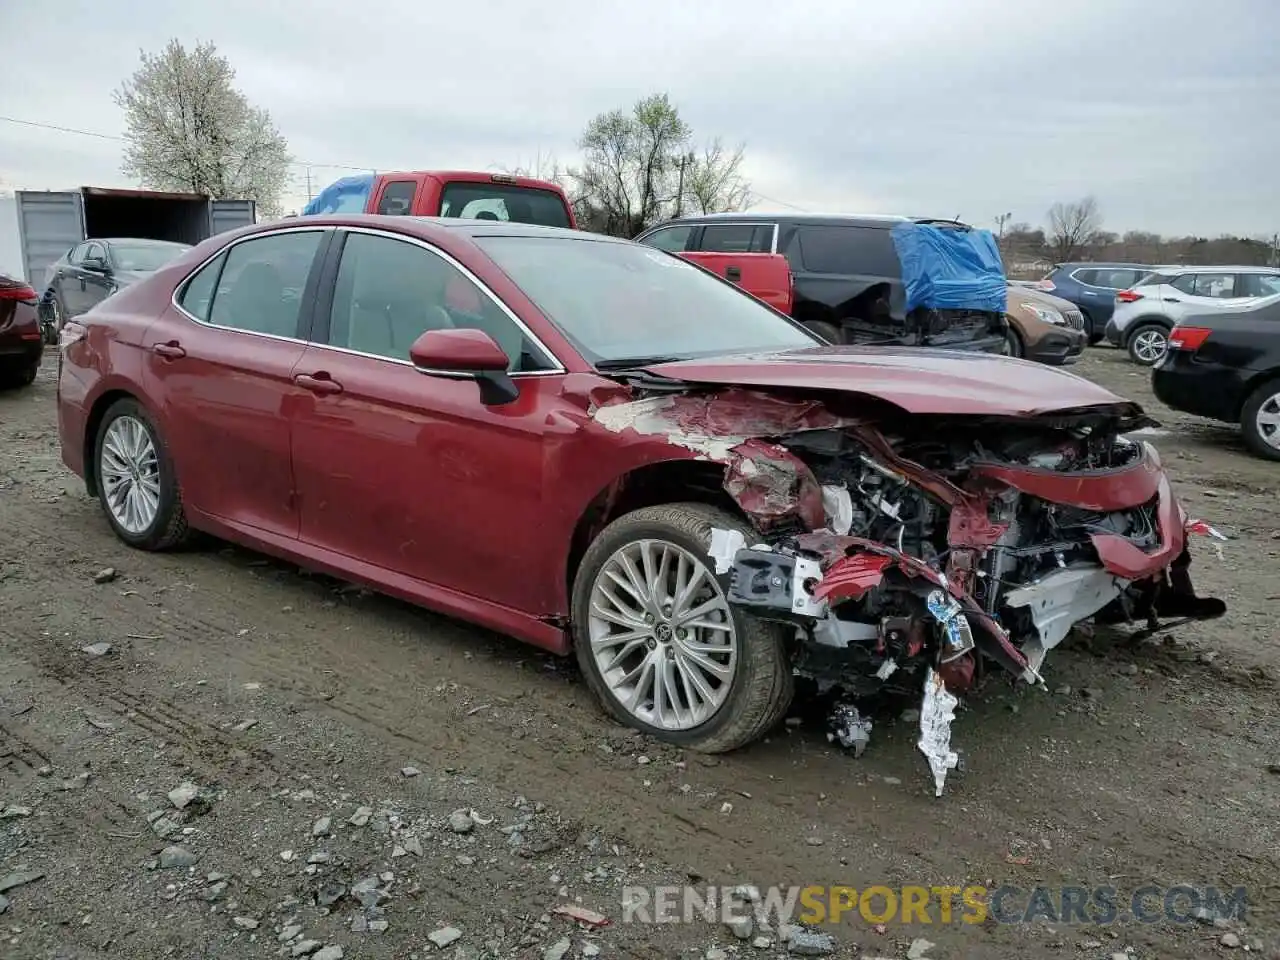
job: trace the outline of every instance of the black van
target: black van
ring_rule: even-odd
[[[684,217],[664,223],[634,238],[638,242],[675,252],[782,253],[788,261],[794,278],[794,318],[832,343],[931,346],[999,353],[1005,351],[1007,322],[1003,313],[968,310],[917,308],[907,313],[901,265],[890,230],[899,223],[915,222],[945,229],[968,230],[972,227],[954,220],[884,216],[734,213]]]

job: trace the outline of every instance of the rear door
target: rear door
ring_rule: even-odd
[[[84,260],[79,267],[81,309],[77,312],[86,312],[114,292],[115,284],[111,275],[111,261],[105,244],[97,241],[89,241]]]
[[[1070,275],[1081,285],[1080,305],[1085,308],[1092,318],[1096,328],[1105,325],[1114,312],[1116,292],[1132,287],[1151,271],[1142,267],[1111,267],[1079,268]]]
[[[311,395],[293,381],[296,366],[304,351],[318,267],[330,230],[316,227],[288,229],[241,239],[198,269],[178,290],[175,302],[145,334],[147,392],[159,402],[158,412],[178,470],[186,507],[244,531],[295,540],[299,522],[292,471],[290,421],[294,411]]]
[[[1163,299],[1166,313],[1175,324],[1188,314],[1246,305],[1251,298],[1245,294],[1241,275],[1226,271],[1205,273],[1199,272],[1182,274],[1164,288]]]

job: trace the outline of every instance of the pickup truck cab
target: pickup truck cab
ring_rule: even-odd
[[[303,215],[354,213],[448,217],[517,222],[556,227],[577,228],[572,208],[563,189],[552,182],[506,174],[469,171],[409,171],[358,175],[342,178],[320,192],[303,210]]]
[[[678,255],[741,287],[746,291],[775,309],[790,316],[794,305],[794,283],[789,265],[784,255],[771,253],[678,252]]]

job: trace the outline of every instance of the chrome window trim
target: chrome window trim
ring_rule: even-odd
[[[179,301],[179,297],[187,288],[195,276],[213,261],[241,243],[262,238],[271,237],[292,233],[312,232],[322,234],[334,228],[320,225],[292,226],[252,234],[235,240],[213,253],[191,270],[175,288],[171,296],[171,305],[182,315],[193,322],[206,328],[268,339],[281,342],[308,344],[310,341],[297,337],[290,337],[232,327],[217,325],[201,319],[185,309]]]
[[[478,288],[482,294],[492,301],[543,354],[554,367],[550,371],[530,371],[509,375],[548,374],[563,374],[567,372],[562,361],[479,277],[452,256],[432,244],[419,238],[381,229],[356,226],[338,226],[339,230],[383,237],[413,244],[442,259],[460,272]],[[327,344],[316,344],[316,346],[331,347]],[[410,361],[400,361],[411,365]]]
[[[715,221],[705,222],[695,225],[704,227],[702,236],[705,240],[705,233],[707,228],[718,227],[733,227],[744,226],[756,227],[763,226],[770,227],[772,232],[770,253],[776,253],[779,231],[779,224],[775,221],[762,220],[757,221],[737,220],[719,222]],[[703,248],[697,251],[687,251],[690,252],[720,252],[718,251],[708,251]]]
[[[297,337],[289,337],[218,325],[202,320],[185,309],[179,301],[179,297],[197,274],[218,257],[228,253],[235,246],[251,240],[293,233],[339,231],[368,234],[411,243],[443,259],[462,273],[510,319],[553,364],[553,369],[535,371],[507,372],[512,378],[557,375],[568,373],[558,356],[518,318],[492,290],[471,271],[450,255],[420,238],[381,229],[343,225],[292,225],[238,238],[207,257],[191,270],[175,288],[171,296],[171,304],[184,317],[206,328],[291,343],[373,359],[421,370],[408,360],[383,356]]]

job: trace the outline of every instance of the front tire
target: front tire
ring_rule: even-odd
[[[99,426],[94,445],[95,471],[100,502],[109,523],[118,537],[132,547],[152,551],[167,550],[188,540],[189,532],[176,475],[165,443],[149,415],[135,399],[127,398],[115,402],[106,412]]]
[[[834,345],[841,345],[844,341],[840,329],[834,324],[823,321],[810,321],[803,324],[808,330]]]
[[[1280,461],[1280,380],[1272,380],[1259,386],[1250,394],[1242,408],[1241,419],[1242,434],[1249,449],[1258,456],[1273,461]]]
[[[1128,339],[1128,353],[1132,361],[1143,366],[1153,366],[1162,359],[1168,347],[1168,329],[1161,324],[1148,322],[1139,325],[1130,332]]]
[[[576,656],[588,684],[607,712],[618,721],[657,738],[706,753],[730,752],[759,738],[782,718],[791,702],[794,687],[784,628],[743,614],[728,603],[728,574],[717,576],[709,552],[713,527],[739,532],[750,539],[754,534],[746,524],[727,512],[703,504],[685,503],[642,508],[613,521],[588,548],[575,578],[573,593],[573,631]]]
[[[1021,336],[1017,330],[1011,325],[1006,328],[1005,338],[1005,342],[1003,350],[1004,355],[1015,358],[1023,358],[1025,355],[1025,350]]]

